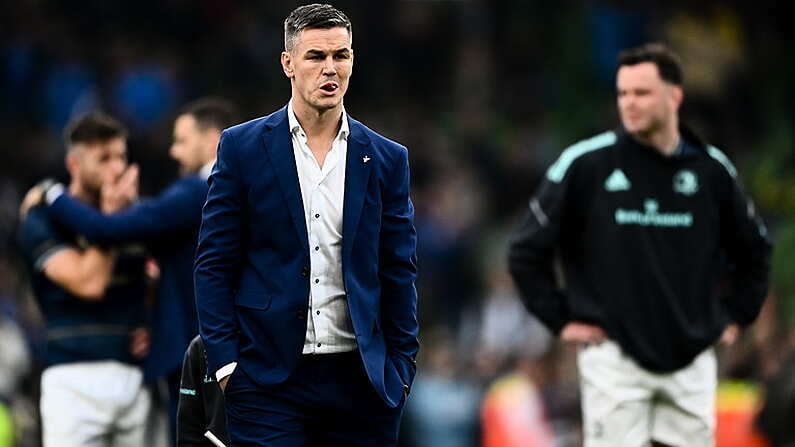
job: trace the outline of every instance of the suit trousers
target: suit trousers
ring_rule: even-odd
[[[285,382],[264,386],[255,383],[239,365],[228,381],[225,392],[227,418],[231,440],[235,447],[394,447],[397,443],[400,420],[405,400],[396,408],[389,408],[376,392],[369,381],[358,351],[347,353],[302,355],[298,365]]]

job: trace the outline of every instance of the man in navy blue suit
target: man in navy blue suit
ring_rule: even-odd
[[[159,263],[161,274],[157,297],[153,310],[151,350],[145,366],[146,375],[151,379],[165,378],[169,384],[169,400],[172,434],[175,434],[176,411],[182,360],[185,351],[198,330],[193,287],[193,261],[197,235],[201,220],[201,209],[207,196],[207,179],[216,157],[216,150],[222,130],[235,123],[232,108],[226,101],[215,98],[203,98],[185,106],[176,118],[170,155],[179,162],[182,176],[157,197],[139,202],[133,206],[115,214],[104,214],[78,200],[69,194],[57,194],[63,188],[51,187],[46,198],[51,218],[94,243],[105,245],[131,241],[145,241]],[[137,182],[128,182],[126,187],[120,184],[112,194],[121,195],[132,185],[137,188]]]
[[[291,99],[287,106],[267,116],[225,130],[221,138],[217,161],[210,176],[195,266],[196,292],[201,331],[208,357],[208,371],[215,375],[225,393],[229,429],[233,446],[360,446],[387,447],[396,445],[400,416],[414,376],[417,350],[416,238],[410,197],[408,157],[406,148],[379,135],[348,116],[342,102],[353,67],[351,23],[343,13],[329,5],[312,4],[295,9],[285,21],[285,50],[281,55],[282,69],[291,82]]]

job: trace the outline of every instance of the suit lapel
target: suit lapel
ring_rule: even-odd
[[[308,239],[302,198],[289,126],[285,107],[275,113],[267,123],[263,138],[266,151],[270,159],[284,196],[297,233],[304,249],[308,251]]]
[[[369,179],[375,162],[370,160],[374,155],[371,150],[369,139],[365,133],[362,125],[356,121],[349,118],[350,133],[347,151],[345,182],[345,189],[343,209],[343,257],[350,253],[361,213]]]

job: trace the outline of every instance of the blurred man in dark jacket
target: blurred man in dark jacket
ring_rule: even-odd
[[[216,380],[212,375],[207,373],[206,362],[206,355],[201,337],[196,335],[185,354],[182,371],[177,419],[177,447],[222,447],[231,446],[227,432],[223,394]]]
[[[639,446],[654,441],[673,446],[713,446],[714,440],[717,369],[712,345],[719,340],[731,345],[742,327],[750,324],[757,316],[767,291],[771,249],[766,229],[736,178],[737,172],[723,152],[703,142],[678,121],[678,110],[683,98],[682,73],[677,57],[664,46],[651,44],[622,52],[617,73],[617,100],[622,127],[570,146],[550,167],[510,248],[510,269],[529,309],[563,340],[583,344],[578,355],[586,446]],[[556,286],[554,267],[555,252],[560,253],[566,282],[565,292]],[[730,265],[732,282],[726,296],[716,296],[717,286]]]

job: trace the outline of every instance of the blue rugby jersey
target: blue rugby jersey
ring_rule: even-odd
[[[130,331],[144,324],[146,316],[144,302],[146,287],[144,274],[145,252],[141,246],[132,244],[117,247],[118,253],[111,282],[102,300],[91,302],[76,297],[47,278],[43,272],[43,267],[49,258],[60,250],[70,248],[82,249],[87,245],[78,236],[53,222],[44,206],[31,209],[20,230],[21,246],[31,271],[33,289],[46,322],[46,366],[81,361],[104,360],[116,360],[132,364],[137,363],[130,353]]]

